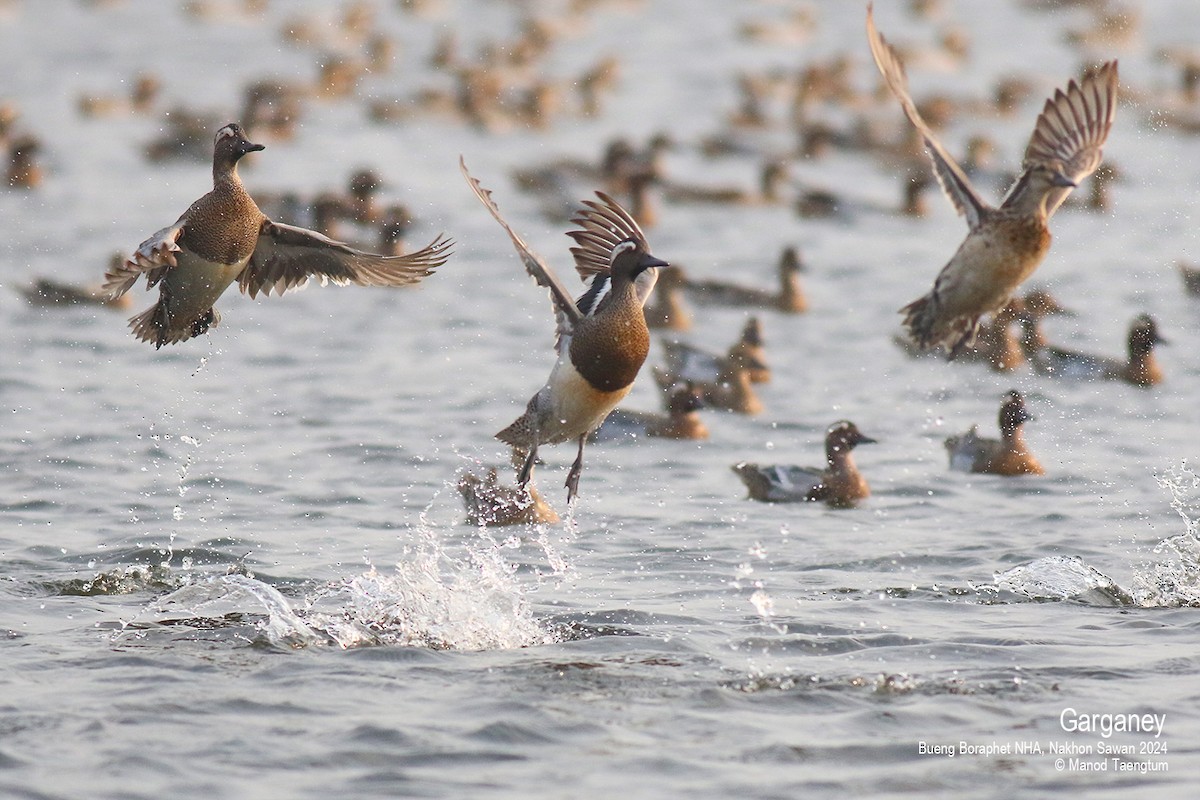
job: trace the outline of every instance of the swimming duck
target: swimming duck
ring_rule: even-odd
[[[771,380],[771,371],[766,362],[764,341],[761,323],[758,317],[750,317],[746,322],[738,339],[722,356],[682,342],[663,341],[665,371],[679,381],[693,381],[703,384],[716,382],[725,365],[739,364],[747,367],[749,379],[752,383],[765,383]]]
[[[826,465],[825,469],[787,465],[761,466],[757,464],[744,462],[733,465],[732,469],[741,479],[748,489],[750,499],[768,502],[824,502],[833,508],[851,508],[870,495],[869,484],[858,470],[852,456],[852,450],[860,444],[875,443],[875,439],[863,435],[853,422],[844,420],[835,423],[828,429],[825,437]]]
[[[153,162],[179,159],[201,161],[211,158],[211,132],[215,126],[220,124],[219,120],[212,115],[205,112],[197,112],[180,105],[165,112],[161,118],[162,133],[159,137],[146,145],[143,151],[146,158]]]
[[[732,186],[708,186],[688,184],[673,180],[661,180],[662,195],[665,202],[678,204],[752,205],[771,205],[781,203],[784,198],[783,188],[788,184],[787,166],[779,160],[769,159],[760,167],[758,188],[754,189]]]
[[[40,277],[31,285],[18,290],[31,305],[42,307],[70,305],[97,305],[119,310],[127,309],[131,304],[131,299],[128,295],[115,299],[109,299],[106,293],[99,287],[77,285]],[[118,254],[115,258],[123,262],[123,256]]]
[[[252,82],[243,89],[243,95],[241,119],[246,126],[260,134],[265,134],[271,138],[282,141],[292,139],[302,116],[306,92],[301,86],[277,80],[267,79]]]
[[[719,361],[719,370],[714,380],[709,381],[670,373],[658,367],[652,369],[655,381],[665,396],[670,396],[680,384],[691,384],[702,396],[708,407],[748,415],[756,415],[762,412],[764,407],[752,385],[751,374],[756,370],[765,369],[765,365],[753,359],[740,358],[736,360],[724,358]]]
[[[944,443],[952,470],[1010,476],[1029,474],[1038,475],[1044,474],[1044,470],[1037,460],[1028,450],[1024,440],[1022,428],[1025,422],[1034,419],[1027,411],[1024,397],[1014,389],[1006,394],[999,411],[999,426],[1001,436],[999,440],[979,437],[977,426],[972,426],[965,434],[948,437]]]
[[[1154,354],[1155,345],[1168,343],[1159,334],[1156,322],[1149,314],[1138,314],[1131,324],[1127,340],[1128,356],[1127,360],[1092,355],[1049,345],[1036,348],[1028,356],[1036,372],[1043,374],[1077,380],[1117,380],[1144,387],[1156,385],[1162,382],[1163,374]]]
[[[611,441],[616,439],[648,437],[682,440],[700,440],[709,438],[709,431],[698,412],[706,406],[703,394],[693,385],[686,383],[676,386],[666,400],[667,414],[632,411],[622,408],[615,409],[592,435],[591,441]]]
[[[157,99],[161,89],[161,82],[154,74],[142,73],[135,77],[132,89],[128,98],[96,95],[86,95],[79,98],[77,105],[80,114],[86,117],[93,117],[123,113],[145,113],[149,111]]]
[[[799,251],[795,246],[788,246],[783,249],[778,264],[779,289],[775,291],[747,287],[715,280],[701,281],[689,279],[685,285],[690,298],[699,305],[717,305],[772,309],[788,313],[801,313],[807,310],[808,302],[799,277],[803,267]]]

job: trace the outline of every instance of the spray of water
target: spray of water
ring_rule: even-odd
[[[1197,537],[1200,524],[1200,476],[1184,461],[1178,467],[1170,469],[1158,477],[1158,483],[1170,493],[1172,507],[1184,521],[1185,532],[1162,540],[1153,550],[1154,559],[1143,564],[1135,573],[1134,590],[1143,606],[1200,606],[1200,541]]]
[[[1045,557],[995,575],[996,585],[987,589],[1011,592],[1038,599],[1070,599],[1105,605],[1129,605],[1143,607],[1167,607],[1200,606],[1200,490],[1200,476],[1184,462],[1158,477],[1159,484],[1170,493],[1172,507],[1184,521],[1185,532],[1163,539],[1150,552],[1150,557],[1135,567],[1130,587],[1124,589],[1106,575],[1075,557],[1059,556]]]
[[[516,648],[551,643],[555,635],[534,614],[509,556],[520,544],[515,538],[499,543],[487,536],[472,537],[468,542],[453,548],[442,541],[437,528],[418,528],[416,542],[404,548],[403,557],[390,572],[372,567],[363,574],[317,587],[300,598],[290,599],[270,585],[248,574],[229,574],[203,577],[156,600],[133,621],[170,617],[176,620],[233,618],[243,626],[247,617],[262,619],[256,625],[262,642],[282,649],[329,645],[345,648],[376,645],[409,646],[468,651]],[[127,635],[129,625],[116,635]]]

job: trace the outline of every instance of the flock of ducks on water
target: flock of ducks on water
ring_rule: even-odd
[[[856,214],[857,201],[791,182],[783,158],[765,157],[757,188],[691,186],[668,178],[662,156],[674,143],[660,135],[640,149],[623,138],[608,145],[599,164],[565,159],[514,173],[515,187],[538,195],[549,220],[570,216],[573,266],[587,288],[578,298],[505,219],[491,193],[459,162],[465,182],[510,239],[529,275],[549,292],[555,309],[556,358],[545,384],[497,438],[512,447],[517,486],[501,485],[497,473],[463,475],[458,486],[472,524],[552,522],[559,518],[531,481],[541,445],[572,442],[578,450],[566,480],[568,505],[578,493],[586,443],[628,436],[697,439],[709,436],[700,408],[755,414],[763,410],[753,386],[771,380],[760,319],[754,315],[726,353],[710,353],[674,340],[663,341],[664,364],[652,370],[667,413],[647,415],[618,408],[649,355],[651,329],[686,330],[692,323],[691,306],[717,305],[788,314],[807,311],[800,250],[787,246],[778,257],[778,287],[766,289],[697,278],[654,254],[644,230],[655,225],[657,203],[791,204],[802,217]],[[1085,208],[1107,208],[1107,187],[1121,173],[1100,161],[1117,106],[1118,68],[1114,59],[1089,68],[1046,100],[1011,186],[998,207],[985,202],[972,181],[995,183],[987,139],[974,139],[961,165],[933,133],[963,111],[942,97],[919,102],[910,97],[904,64],[928,57],[898,48],[878,32],[868,3],[865,33],[875,65],[910,124],[912,136],[885,144],[864,128],[838,129],[811,118],[816,103],[863,104],[848,80],[849,60],[813,64],[789,87],[801,156],[813,159],[829,148],[874,147],[902,178],[902,201],[894,213],[923,214],[923,191],[935,179],[969,227],[966,237],[923,295],[902,308],[904,333],[895,342],[915,356],[943,349],[951,360],[981,362],[1002,373],[1026,363],[1041,374],[1153,385],[1163,380],[1153,350],[1163,340],[1152,317],[1140,313],[1130,327],[1127,359],[1101,358],[1048,345],[1040,325],[1046,316],[1071,313],[1043,290],[1018,293],[1051,246],[1048,220],[1094,172]],[[43,279],[25,291],[30,302],[44,304],[98,302],[124,307],[137,280],[158,291],[157,302],[129,320],[134,336],[157,347],[184,342],[219,324],[218,299],[232,284],[251,296],[285,293],[309,282],[401,287],[426,279],[451,256],[452,241],[441,235],[411,253],[405,240],[413,220],[406,207],[378,203],[382,180],[369,169],[352,174],[345,193],[327,192],[307,201],[291,193],[251,198],[237,172],[243,156],[263,149],[238,123],[221,124],[212,147],[213,189],[138,246],[130,258],[114,257],[99,288],[81,288]],[[617,62],[606,59],[587,74],[559,83],[538,79],[536,68],[556,37],[553,24],[534,20],[523,27],[518,40],[486,49],[475,62],[462,57],[451,34],[437,45],[432,63],[456,76],[453,92],[371,103],[371,118],[383,124],[427,114],[453,114],[485,130],[515,124],[545,125],[561,114],[594,115],[616,80]],[[368,72],[390,68],[388,40],[372,33],[366,5],[351,3],[340,24],[362,42],[360,58],[325,59],[316,87],[261,81],[245,88],[242,123],[277,140],[288,138],[307,98],[344,95]],[[770,502],[819,501],[836,508],[852,507],[871,493],[851,454],[858,445],[876,442],[844,419],[827,428],[824,468],[739,463],[732,466],[753,499]],[[1032,418],[1020,393],[1012,390],[999,406],[999,439],[982,438],[975,428],[945,441],[951,469],[1008,476],[1044,473],[1025,443],[1021,426]],[[782,78],[744,74],[738,84],[742,99],[726,134],[706,138],[701,149],[714,154],[743,151],[748,145],[737,132],[767,126]],[[37,138],[15,132],[15,111],[0,106],[0,135],[9,153],[8,185],[28,189],[41,182]],[[187,156],[214,126],[208,117],[174,111],[166,138],[147,147],[147,158]],[[162,85],[151,76],[139,76],[129,98],[84,97],[78,105],[83,114],[146,113],[157,104]],[[741,31],[747,38],[808,37],[815,22],[810,13]],[[1008,115],[1029,92],[1011,78],[999,85],[989,112]],[[1074,33],[1078,43],[1101,47],[1124,28],[1102,13],[1094,30]],[[190,14],[254,12],[255,2],[218,4],[190,2]],[[313,45],[326,29],[296,20],[285,29],[290,41]],[[1200,57],[1182,61],[1184,90],[1200,96]],[[938,55],[961,60],[967,43],[948,33]],[[1187,127],[1185,105],[1161,107],[1157,117]],[[581,205],[566,193],[579,183],[602,188]],[[1200,294],[1200,272],[1181,264],[1185,284]],[[347,244],[346,233],[374,230],[371,244]],[[923,151],[933,167],[916,168],[913,159]],[[601,0],[569,4],[578,15]],[[911,8],[926,14],[935,3],[913,2]],[[571,103],[562,96],[569,84],[578,95]]]

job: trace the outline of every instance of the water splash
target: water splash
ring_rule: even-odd
[[[275,588],[250,576],[239,574],[228,574],[203,578],[158,598],[132,620],[128,620],[113,636],[114,641],[136,629],[136,624],[151,616],[158,621],[172,621],[207,620],[206,627],[213,627],[211,621],[248,614],[265,614],[265,619],[258,626],[266,642],[279,647],[296,648],[326,642],[326,638],[307,624],[291,607],[287,599]]]
[[[995,577],[995,588],[1034,599],[1070,599],[1098,605],[1130,605],[1135,603],[1134,599],[1110,578],[1084,562],[1078,557],[1050,556],[998,573]]]
[[[213,619],[230,618],[243,627],[248,616],[262,619],[254,623],[264,644],[286,649],[331,645],[343,648],[377,645],[406,646],[469,651],[516,648],[552,643],[555,635],[534,614],[507,555],[515,545],[478,537],[461,547],[457,556],[444,545],[434,529],[422,528],[418,543],[404,549],[404,557],[389,574],[372,567],[362,575],[325,584],[294,600],[284,596],[278,589],[247,574],[231,574],[203,577],[160,598],[117,633],[118,637],[143,618],[204,619],[209,628]]]
[[[1161,607],[1200,606],[1200,488],[1200,476],[1183,461],[1178,467],[1170,469],[1156,479],[1170,494],[1172,507],[1184,521],[1185,532],[1163,540],[1150,551],[1156,558],[1141,565],[1134,576],[1134,587],[1143,605]]]
[[[346,648],[369,643],[469,651],[516,648],[551,643],[555,639],[534,615],[508,570],[495,571],[493,566],[478,560],[471,564],[453,561],[440,552],[414,552],[389,575],[375,569],[327,590],[320,602],[337,597],[342,606],[334,613],[314,613],[308,617],[311,624],[325,632],[336,645]]]
[[[1161,540],[1150,552],[1152,557],[1136,567],[1130,587],[1125,590],[1106,575],[1076,557],[1052,556],[1013,568],[995,576],[995,590],[1012,592],[1036,599],[1070,599],[1102,605],[1131,605],[1145,608],[1162,607],[1200,606],[1200,476],[1183,461],[1178,467],[1167,470],[1157,481],[1171,496],[1171,506],[1184,521],[1185,532]]]
[[[1196,537],[1200,530],[1200,477],[1187,464],[1185,459],[1178,467],[1167,469],[1164,475],[1156,476],[1157,482],[1171,494],[1171,506],[1183,519],[1187,533]]]

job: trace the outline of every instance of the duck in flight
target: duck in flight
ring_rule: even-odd
[[[530,483],[539,445],[578,441],[578,454],[567,476],[568,504],[577,496],[585,441],[627,394],[649,351],[650,339],[643,308],[655,284],[656,270],[668,264],[652,255],[643,232],[632,216],[608,195],[597,191],[597,200],[584,201],[583,209],[573,221],[579,227],[567,233],[577,243],[571,250],[579,276],[590,286],[577,301],[548,266],[504,220],[489,191],[470,175],[462,159],[459,165],[472,190],[510,237],[529,274],[551,293],[557,324],[557,358],[545,385],[529,400],[525,412],[495,437],[514,448],[514,462],[521,460],[517,484],[522,487]]]
[[[244,187],[237,173],[237,162],[246,154],[265,149],[263,145],[250,142],[239,125],[233,122],[216,131],[213,161],[213,189],[192,204],[173,224],[160,230],[140,244],[132,257],[108,268],[102,289],[111,300],[121,297],[145,274],[148,289],[159,286],[159,299],[151,308],[129,320],[135,336],[160,348],[204,333],[220,321],[214,303],[235,282],[249,296],[280,294],[304,286],[312,278],[341,285],[402,286],[418,282],[447,260],[452,242],[439,236],[426,248],[404,256],[386,256],[363,252],[316,232],[267,219]]]
[[[901,309],[908,333],[922,350],[942,345],[952,357],[972,344],[982,316],[1002,309],[1019,285],[1031,276],[1046,255],[1051,239],[1047,222],[1073,189],[1100,166],[1103,147],[1114,120],[1118,80],[1117,61],[1110,61],[1084,74],[1080,82],[1071,79],[1065,91],[1059,90],[1046,101],[1026,149],[1020,175],[998,208],[981,199],[960,167],[939,142],[918,111],[909,93],[905,71],[897,50],[876,30],[871,5],[867,10],[867,33],[873,58],[890,90],[899,100],[907,118],[922,136],[939,184],[970,227],[966,238],[938,275],[930,292]]]

